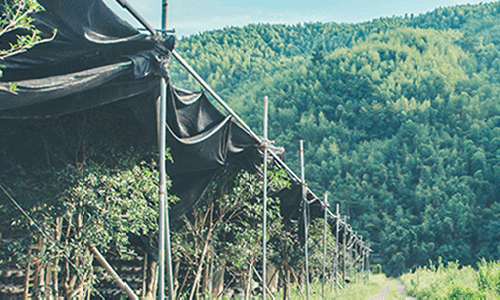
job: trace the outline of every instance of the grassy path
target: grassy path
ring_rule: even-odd
[[[367,300],[376,300],[395,299],[399,299],[412,300],[417,298],[410,297],[406,295],[404,285],[398,280],[389,279],[386,284],[381,290],[379,294],[371,296],[368,297]]]
[[[370,275],[370,279],[368,283],[356,283],[347,285],[344,290],[339,290],[336,294],[334,290],[330,291],[330,284],[326,289],[325,299],[365,300],[404,299],[402,300],[411,299],[417,299],[406,296],[404,285],[399,280],[393,279],[389,279],[383,274],[378,274],[376,275]],[[321,295],[322,287],[320,283],[311,284],[311,299],[321,299]],[[291,299],[303,299],[301,294],[296,287],[292,287],[291,294]],[[275,299],[282,299],[283,297],[281,293],[274,295]]]

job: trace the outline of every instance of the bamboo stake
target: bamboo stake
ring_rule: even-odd
[[[201,274],[203,267],[203,263],[208,252],[210,244],[211,238],[212,226],[210,221],[210,225],[204,245],[204,247],[200,259],[193,286],[189,299],[191,300],[195,296],[199,281],[201,278]],[[213,205],[212,208],[213,210]]]
[[[291,268],[291,273],[293,277],[297,283],[297,287],[299,292],[302,297],[303,299],[304,297],[304,295],[301,287],[300,284],[299,280],[295,274],[293,270],[293,268]]]
[[[252,267],[253,271],[257,277],[257,278],[259,281],[263,281],[261,276],[259,274],[255,268],[256,267]],[[275,299],[268,287],[266,287],[268,293],[272,300],[274,300]],[[274,278],[274,275],[273,276]]]
[[[253,257],[251,260],[249,269],[246,275],[246,280],[245,278],[246,283],[245,290],[245,299],[248,300],[250,299],[250,295],[251,289],[252,280],[253,266],[255,261]]]
[[[56,258],[54,264],[53,282],[54,284],[54,294],[57,299],[59,296],[59,284],[58,280],[59,266],[59,258]],[[58,243],[60,242],[62,233],[63,218],[61,217],[57,217],[56,220],[56,225],[55,242]]]
[[[208,265],[205,269],[202,291],[208,295],[208,299],[212,299],[213,287],[213,260],[210,256],[208,259]]]
[[[97,259],[101,265],[101,266],[105,268],[108,273],[113,277],[120,288],[127,294],[129,298],[136,300],[140,299],[138,297],[128,285],[127,283],[123,281],[112,267],[95,247],[94,245],[88,244],[88,245],[90,249]]]
[[[267,271],[266,253],[267,243],[267,190],[267,158],[268,152],[267,148],[268,130],[268,98],[266,95],[264,98],[264,119],[263,123],[264,141],[264,147],[263,176],[263,237],[263,258],[262,267],[263,265],[262,276],[263,280],[262,281],[262,299],[264,300],[266,299]]]

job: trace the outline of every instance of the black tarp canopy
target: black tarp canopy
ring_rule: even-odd
[[[190,210],[202,195],[218,169],[229,163],[236,163],[247,170],[254,171],[262,164],[262,158],[258,148],[260,143],[229,117],[225,116],[212,105],[204,93],[196,93],[174,88],[169,82],[167,65],[170,54],[175,45],[175,38],[160,39],[143,34],[119,18],[100,0],[38,0],[46,10],[36,14],[34,24],[41,33],[42,38],[50,38],[57,31],[54,39],[49,42],[39,44],[26,52],[7,58],[0,63],[5,67],[0,82],[0,120],[48,119],[74,113],[113,103],[128,103],[135,116],[154,136],[157,132],[156,107],[160,91],[160,77],[168,80],[168,142],[174,162],[168,164],[167,169],[173,185],[170,191],[181,199],[169,212],[174,219]],[[297,220],[302,217],[302,186],[296,177],[290,175],[292,184],[289,189],[273,192],[273,196],[281,197],[281,213],[285,218]],[[322,217],[324,208],[318,198],[308,191],[312,217]],[[24,32],[13,32],[0,37],[0,48],[15,40],[17,35]],[[10,87],[12,83],[17,87],[15,93]]]

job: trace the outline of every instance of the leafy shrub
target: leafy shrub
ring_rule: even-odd
[[[382,266],[379,264],[375,264],[374,266],[373,264],[372,271],[375,274],[381,274],[382,272]]]
[[[477,270],[469,266],[460,267],[459,262],[451,262],[445,267],[440,258],[437,266],[431,263],[430,268],[418,268],[413,272],[402,275],[401,279],[406,287],[409,295],[419,298],[449,298],[472,299],[496,299],[500,298],[500,262],[487,262],[483,259],[477,266]]]

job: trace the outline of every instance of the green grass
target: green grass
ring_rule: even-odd
[[[406,292],[411,296],[419,298],[452,298],[475,299],[500,299],[500,262],[487,262],[484,260],[477,264],[477,270],[470,266],[460,267],[458,263],[450,263],[445,268],[441,262],[438,266],[431,265],[431,268],[419,268],[415,272],[404,274],[400,278],[406,288]]]
[[[329,282],[325,288],[325,299],[365,299],[370,296],[379,294],[382,288],[387,282],[388,280],[384,274],[371,275],[371,273],[369,282],[364,284],[362,283],[355,283],[347,285],[343,291],[339,289],[336,294],[334,289],[330,291],[331,284]],[[310,299],[320,299],[322,294],[322,286],[321,282],[311,284],[311,288]],[[291,289],[291,294],[290,292],[291,299],[303,299],[296,285],[294,284]],[[273,295],[275,299],[283,299],[283,291]],[[303,289],[303,293],[305,293],[305,286]]]

